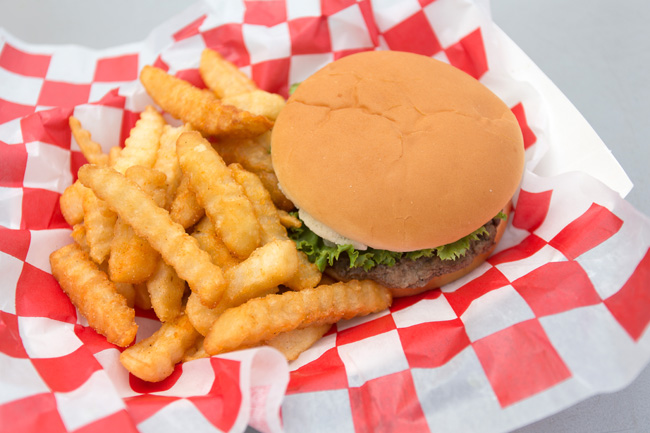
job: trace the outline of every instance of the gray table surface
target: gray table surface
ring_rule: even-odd
[[[566,95],[589,122],[612,152],[635,185],[626,199],[646,215],[650,215],[650,95],[650,3],[645,0],[623,0],[616,2],[605,0],[491,0],[493,19],[532,59]],[[156,25],[183,10],[190,3],[170,0],[119,0],[115,1],[45,0],[0,1],[0,26],[25,41],[35,43],[72,43],[100,48],[142,40]],[[618,392],[593,397],[555,415],[519,429],[516,433],[565,432],[650,432],[650,367],[647,367],[632,384]],[[126,17],[122,10],[130,10]]]

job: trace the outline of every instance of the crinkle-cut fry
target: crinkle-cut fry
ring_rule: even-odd
[[[125,173],[128,168],[137,165],[152,168],[157,158],[157,153],[160,143],[160,139],[165,122],[162,116],[156,109],[151,106],[147,106],[140,116],[135,125],[131,130],[129,136],[125,141],[125,145],[122,149],[118,158],[113,166],[115,170],[121,173]]]
[[[190,178],[190,187],[196,194],[198,201],[205,210],[206,214],[213,223],[218,234],[230,251],[237,257],[242,259],[247,257],[260,243],[260,226],[255,215],[251,202],[245,194],[242,187],[234,179],[230,170],[208,141],[197,132],[184,132],[177,141],[177,152],[182,170]]]
[[[86,252],[89,253],[90,249],[87,242],[85,225],[83,223],[76,224],[73,228],[71,235],[72,239]]]
[[[136,377],[149,382],[158,382],[168,377],[174,370],[176,364],[181,361],[187,350],[193,347],[200,336],[191,324],[185,315],[180,315],[171,321],[163,323],[157,331],[149,337],[124,350],[120,356],[120,361],[125,368]]]
[[[266,133],[252,139],[235,139],[227,138],[211,143],[227,164],[238,163],[242,165],[245,169],[257,175],[271,195],[273,201],[277,208],[287,211],[294,209],[294,205],[283,193],[280,189],[272,164],[270,148],[270,133]]]
[[[114,227],[114,234],[111,244],[110,255],[108,259],[109,269],[109,275],[112,281],[116,282],[136,284],[145,282],[155,271],[159,258],[159,254],[145,239],[136,235],[134,231],[122,218],[118,217]],[[127,168],[125,176],[134,181],[141,189],[152,197],[158,206],[162,206],[166,200],[166,176],[157,170],[138,165]]]
[[[224,271],[238,264],[240,260],[232,256],[232,255],[217,233],[211,220],[207,217],[203,217],[193,228],[192,236],[199,242],[199,246],[209,254],[213,263],[222,268]]]
[[[305,328],[292,330],[287,332],[281,333],[265,343],[267,345],[275,348],[285,355],[288,361],[292,361],[298,358],[301,353],[308,349],[328,332],[332,325],[330,324],[324,324],[320,325],[313,325]]]
[[[232,63],[228,61],[218,52],[209,48],[205,48],[201,55],[199,67],[199,72],[205,84],[219,97],[236,95],[253,91],[258,89],[256,83],[247,76]]]
[[[302,222],[297,218],[292,215],[286,211],[278,209],[278,214],[281,224],[286,228],[299,228],[302,226]]]
[[[249,92],[236,95],[231,95],[225,96],[220,100],[224,104],[231,105],[256,115],[261,115],[273,120],[275,120],[286,103],[285,99],[280,95],[257,89]]]
[[[205,216],[205,210],[199,203],[195,193],[190,187],[190,180],[188,176],[182,175],[181,180],[169,209],[170,215],[173,221],[181,225],[186,229],[190,228]]]
[[[157,158],[154,164],[153,168],[165,174],[166,176],[166,200],[163,207],[169,209],[181,181],[182,173],[178,160],[176,149],[176,141],[182,132],[191,131],[191,126],[186,124],[178,127],[173,127],[170,125],[165,125],[160,139],[160,146],[158,150]]]
[[[228,307],[225,303],[221,302],[214,308],[209,308],[202,304],[199,297],[195,293],[191,293],[188,298],[185,307],[185,312],[193,326],[201,335],[205,336],[214,322]]]
[[[199,89],[188,82],[173,76],[154,66],[146,66],[141,70],[140,79],[147,92],[158,105],[166,112],[185,123],[190,123],[192,127],[207,135],[226,136],[252,137],[263,133],[271,129],[273,122],[264,116],[258,116],[229,105],[223,105],[212,91],[205,89]]]
[[[269,295],[263,298],[255,298],[237,307],[229,309],[219,316],[205,338],[204,345],[208,354],[213,355],[234,350],[243,347],[249,347],[271,339],[280,333],[320,324],[332,324],[342,319],[348,319],[384,310],[391,305],[392,297],[389,290],[370,280],[359,281],[353,280],[348,282],[318,287],[301,291],[288,291],[278,295]]]
[[[183,312],[183,298],[185,291],[186,283],[177,274],[173,267],[164,262],[164,260],[160,259],[154,272],[146,283],[147,289],[153,310],[160,321],[165,322],[173,319]]]
[[[209,357],[203,346],[203,341],[204,339],[202,335],[196,341],[194,345],[186,350],[181,360],[183,363],[195,360]]]
[[[121,295],[125,297],[128,306],[133,308],[135,304],[136,294],[136,289],[133,284],[125,283],[114,283],[117,290]]]
[[[143,310],[152,310],[152,304],[150,296],[147,288],[146,283],[139,283],[137,284],[133,284],[132,286],[134,290],[134,305]]]
[[[274,240],[256,249],[247,259],[225,271],[225,277],[228,282],[228,286],[221,302],[231,306],[238,305],[250,299],[287,281],[295,275],[298,267],[298,255],[293,240]]]
[[[117,145],[110,148],[108,154],[108,166],[113,167],[120,156],[121,155],[122,147],[118,145]]]
[[[69,125],[72,134],[86,160],[90,163],[100,165],[108,165],[109,159],[108,155],[104,154],[100,144],[97,143],[92,140],[90,132],[82,127],[81,122],[73,116],[69,116]]]
[[[78,176],[82,183],[90,188],[119,214],[134,230],[136,234],[146,239],[176,271],[179,277],[187,281],[192,291],[196,291],[207,306],[216,306],[223,295],[226,285],[222,270],[211,262],[209,254],[200,249],[196,240],[186,233],[182,226],[172,221],[167,211],[157,206],[153,200],[133,182],[111,168],[87,165],[79,169]]]
[[[230,168],[237,182],[243,187],[253,206],[254,211],[262,229],[262,242],[263,244],[276,240],[289,240],[286,229],[281,223],[280,217],[268,191],[263,185],[258,177],[254,174],[244,169],[238,164],[230,164]],[[314,287],[319,283],[322,275],[315,264],[311,263],[304,252],[297,250],[298,268],[294,276],[283,283],[294,290],[301,290]],[[293,249],[296,249],[295,244],[292,240]]]
[[[106,337],[108,341],[121,347],[125,347],[132,343],[135,338],[138,327],[135,321],[135,311],[127,306],[127,300],[117,290],[115,286],[82,249],[79,245],[72,243],[53,252],[50,256],[50,262],[53,275],[72,302],[86,319],[91,327]]]
[[[86,192],[86,187],[84,186],[77,180],[65,189],[60,198],[59,203],[62,215],[66,221],[71,227],[83,222],[84,217],[83,204],[83,198]]]
[[[90,256],[92,260],[99,264],[103,263],[108,257],[110,253],[111,242],[114,234],[114,226],[117,220],[117,216],[104,201],[98,198],[93,191],[86,189],[83,198],[84,222],[86,230],[86,238],[90,251]]]

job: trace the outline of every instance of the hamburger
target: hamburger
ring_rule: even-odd
[[[515,116],[504,102],[473,77],[445,63],[422,55],[392,51],[372,51],[349,55],[327,65],[299,84],[276,120],[271,137],[271,156],[280,187],[296,207],[303,226],[289,233],[300,249],[327,274],[339,280],[372,279],[390,288],[395,296],[411,295],[446,284],[465,275],[485,261],[501,239],[511,207],[511,201],[522,177],[525,157],[521,131]]]

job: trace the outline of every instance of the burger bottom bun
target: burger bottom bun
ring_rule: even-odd
[[[443,286],[461,278],[468,274],[485,262],[493,252],[500,241],[506,229],[507,225],[506,221],[503,221],[496,226],[496,231],[494,234],[492,243],[480,253],[476,254],[468,264],[459,269],[433,277],[423,285],[404,287],[394,287],[384,284],[392,293],[393,297],[401,297],[414,295]],[[339,274],[331,268],[327,268],[325,272],[329,277],[336,279],[342,279],[340,274]],[[505,214],[509,216],[512,209],[512,203],[508,202],[507,206],[501,211]]]
[[[419,294],[432,289],[438,288],[457,280],[470,273],[486,261],[488,257],[492,254],[502,237],[505,231],[507,224],[504,222],[498,225],[493,245],[486,251],[475,256],[471,263],[467,266],[457,271],[445,274],[432,278],[428,283],[423,286],[412,288],[389,288],[394,297],[401,297]],[[509,216],[512,208],[510,201],[502,212]]]

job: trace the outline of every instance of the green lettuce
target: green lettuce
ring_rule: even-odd
[[[438,247],[408,252],[396,252],[370,248],[362,251],[355,249],[351,244],[339,245],[328,243],[309,229],[306,225],[302,224],[300,228],[293,228],[288,230],[289,237],[296,243],[298,249],[305,252],[311,262],[316,264],[321,272],[325,269],[327,265],[332,266],[342,254],[346,254],[349,259],[350,267],[361,267],[367,271],[378,265],[394,266],[401,258],[415,260],[422,257],[431,257],[435,255],[444,260],[454,260],[464,256],[468,250],[472,240],[477,240],[488,233],[485,227],[481,227],[468,235],[452,243]],[[496,217],[504,220],[508,217],[501,212]],[[298,218],[297,212],[293,212],[293,216]]]

